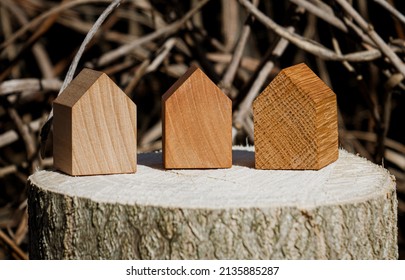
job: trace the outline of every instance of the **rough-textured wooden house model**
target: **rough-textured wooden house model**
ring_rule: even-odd
[[[332,90],[323,82],[304,64],[299,64],[282,70],[268,86],[256,99],[253,104],[254,120],[255,164],[256,168],[261,169],[319,169],[335,161],[338,157],[338,138],[336,97]]]
[[[162,114],[163,124],[163,159],[164,167],[168,169],[211,168],[230,168],[232,164],[232,106],[231,101],[198,67],[193,66],[162,96],[163,110]]]
[[[54,102],[54,167],[70,175],[91,175],[104,174],[131,173],[136,171],[136,158],[137,154],[136,143],[136,106],[106,74],[85,68],[69,85]]]

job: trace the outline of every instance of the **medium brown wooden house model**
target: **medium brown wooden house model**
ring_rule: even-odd
[[[92,175],[103,174],[132,173],[136,171],[137,146],[136,141],[136,106],[130,99],[106,74],[85,68],[54,101],[54,167],[70,175]]]
[[[256,99],[253,104],[254,122],[255,164],[257,169],[319,169],[337,160],[338,156],[338,138],[336,97],[332,90],[304,64],[298,64],[281,71],[260,95]]]
[[[230,99],[196,66],[191,66],[185,74],[177,80],[167,92],[162,96],[163,110],[162,114],[163,126],[163,161],[165,169],[217,168],[230,168],[232,165],[232,104]]]

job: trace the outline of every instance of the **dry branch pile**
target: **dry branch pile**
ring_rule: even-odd
[[[52,161],[50,121],[43,131],[43,136],[49,135],[46,145],[41,144],[39,132],[51,112],[52,100],[84,66],[105,72],[138,104],[139,150],[146,151],[161,149],[161,96],[179,76],[183,74],[191,63],[197,63],[233,100],[235,137],[234,144],[253,144],[253,127],[251,105],[254,99],[280,69],[301,62],[306,62],[337,94],[339,109],[340,133],[340,146],[386,167],[396,176],[398,185],[400,232],[400,248],[404,251],[405,175],[405,134],[402,122],[405,118],[404,92],[405,88],[405,2],[397,0],[349,1],[292,0],[288,1],[228,0],[217,1],[103,0],[0,0],[0,258],[27,259],[27,222],[25,184],[27,177],[36,170],[51,167]],[[42,147],[43,157],[39,156]]]

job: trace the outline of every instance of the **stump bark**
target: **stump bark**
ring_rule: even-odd
[[[138,170],[136,174],[75,177],[52,171],[39,171],[29,177],[28,184],[30,258],[35,259],[398,259],[397,234],[397,202],[394,178],[383,168],[340,149],[338,160],[318,171],[278,171],[254,169],[254,148],[233,148],[233,165],[232,169],[186,170],[163,170],[161,153],[138,154]]]

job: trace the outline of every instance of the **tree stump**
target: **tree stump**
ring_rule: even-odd
[[[133,174],[75,177],[52,171],[38,171],[28,179],[30,255],[31,259],[394,259],[398,258],[397,235],[397,202],[394,178],[384,169],[364,159],[341,150],[337,161],[318,171],[254,170],[254,148],[233,148],[233,167],[229,169],[187,170],[163,170],[161,153],[138,154],[138,172]]]

